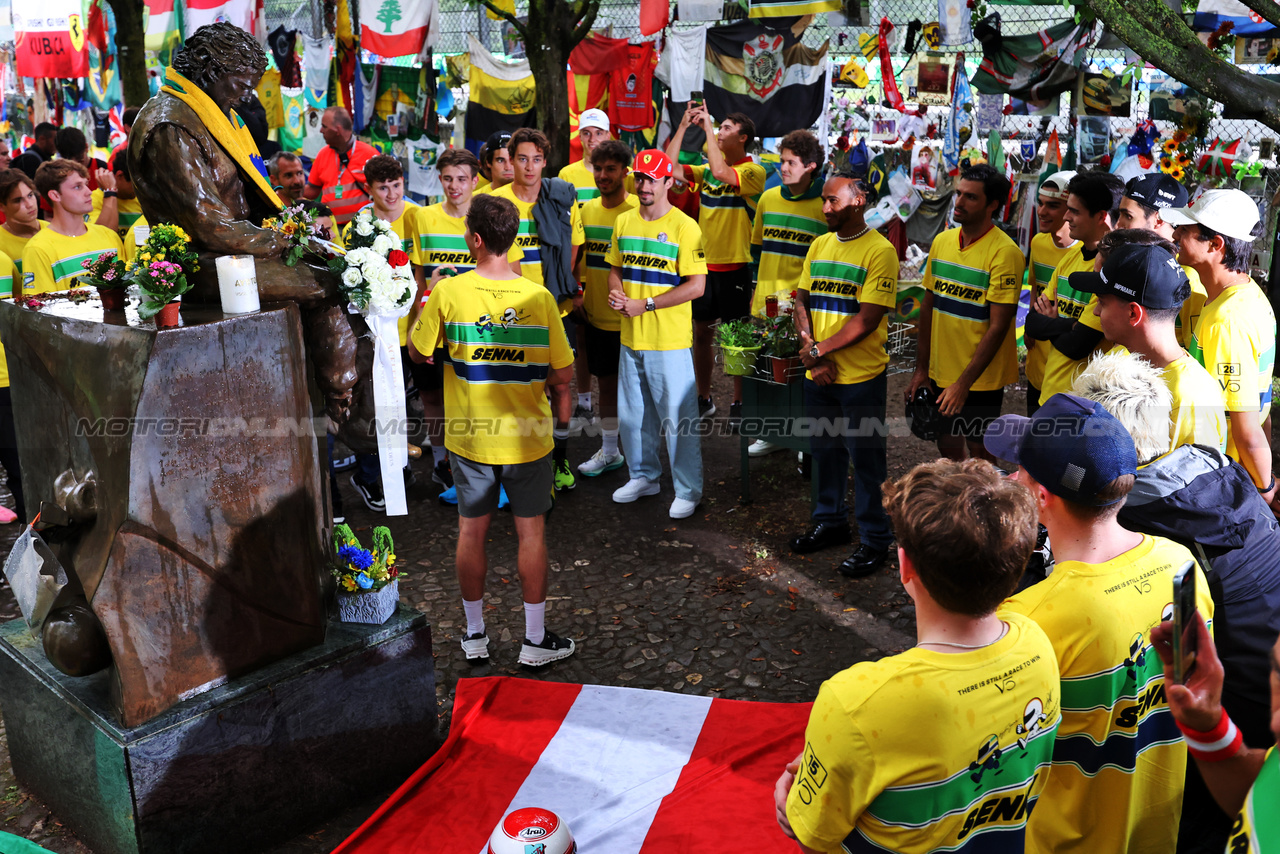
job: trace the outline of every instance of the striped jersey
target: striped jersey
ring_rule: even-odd
[[[766,296],[782,292],[787,294],[796,289],[805,257],[815,238],[828,232],[821,195],[797,199],[789,195],[783,185],[764,191],[757,206],[751,242],[753,249],[759,247],[759,263],[756,287],[750,309],[754,315],[763,315]]]
[[[628,298],[644,299],[666,293],[690,276],[706,274],[707,268],[703,247],[703,235],[697,223],[677,209],[673,208],[653,222],[641,218],[639,208],[622,214],[615,222],[608,259],[609,265],[621,268],[622,286]],[[676,306],[645,312],[634,318],[621,318],[621,344],[634,350],[678,350],[692,347],[692,307],[689,301]]]
[[[446,349],[444,377],[447,449],[468,460],[486,465],[506,465],[536,461],[552,451],[552,417],[544,385],[550,370],[568,366],[574,361],[554,299],[547,289],[520,276],[502,280],[488,279],[474,270],[442,281],[434,288],[411,333],[414,345],[421,353],[433,353],[439,347]]]
[[[541,254],[537,228],[532,212],[535,202],[524,202],[515,195],[515,186],[513,182],[491,193],[496,197],[502,197],[514,203],[520,216],[519,227],[514,245],[522,251],[522,262],[521,275],[539,284],[544,284],[541,260]]]
[[[31,238],[19,237],[11,233],[0,225],[0,251],[7,255],[13,262],[18,273],[23,271],[21,256],[26,244]],[[48,227],[48,223],[43,220],[37,220],[38,228],[42,230]]]
[[[139,201],[135,198],[128,199],[117,197],[118,223],[117,232],[123,240],[129,230],[142,216],[142,210]],[[92,191],[92,210],[85,221],[91,223],[96,223],[101,214],[105,199],[102,189]]]
[[[580,160],[566,166],[559,172],[558,177],[574,185],[577,192],[578,207],[591,200],[599,197],[600,193],[596,184],[593,171],[584,160]]]
[[[705,237],[708,264],[712,270],[719,265],[735,266],[751,262],[750,247],[753,215],[756,200],[764,189],[766,174],[764,168],[747,158],[732,167],[738,175],[738,186],[732,186],[719,181],[706,165],[684,167],[691,183],[701,193],[698,224]]]
[[[753,18],[774,17],[788,17],[810,15],[839,10],[841,6],[839,0],[751,0],[749,8],[749,17]]]
[[[1274,806],[1280,802],[1280,754],[1273,744],[1265,755],[1262,767],[1254,781],[1232,826],[1225,850],[1231,854],[1266,854],[1274,850],[1276,842],[1280,839],[1280,812]]]
[[[1062,722],[1053,751],[1053,767],[1041,799],[1028,825],[1027,852],[1127,852],[1137,854],[1174,851],[1179,823],[1187,752],[1165,698],[1163,666],[1149,639],[1150,628],[1172,616],[1172,577],[1192,554],[1170,540],[1143,535],[1140,545],[1102,564],[1059,561],[1050,577],[1007,600],[1004,607],[1034,619],[1051,639],[1061,671]],[[1196,568],[1197,605],[1207,623],[1212,619],[1213,605],[1203,573]]]
[[[622,203],[612,208],[606,208],[599,196],[575,208],[572,215],[572,244],[582,247],[583,293],[583,308],[591,325],[598,329],[618,332],[621,327],[622,315],[608,304],[608,279],[611,268],[608,258],[615,224],[620,215],[638,207],[636,196],[627,195]]]
[[[0,299],[12,299],[13,292],[14,278],[17,273],[14,262],[5,254],[0,251]],[[10,384],[6,358],[4,352],[3,344],[0,342],[0,388],[8,388]]]
[[[1222,390],[1226,411],[1230,413],[1255,413],[1261,424],[1270,413],[1275,355],[1276,321],[1270,304],[1260,287],[1251,279],[1246,283],[1228,288],[1204,306],[1196,326],[1189,351],[1206,369]],[[1232,416],[1228,415],[1227,454],[1239,462],[1240,456],[1232,427]]]
[[[95,224],[86,224],[87,233],[74,237],[65,236],[50,228],[45,228],[27,242],[22,251],[23,293],[28,295],[76,288],[76,279],[84,272],[82,262],[96,259],[105,252],[112,251],[123,257],[123,243],[115,231]]]
[[[1028,261],[1030,293],[1033,299],[1037,295],[1049,291],[1053,273],[1063,255],[1074,246],[1058,247],[1050,233],[1038,233],[1032,237]],[[1026,367],[1026,374],[1028,382],[1037,389],[1042,385],[1048,349],[1053,345],[1046,341],[1032,341],[1027,344]]]
[[[1097,303],[1096,295],[1071,288],[1069,278],[1072,273],[1093,271],[1095,263],[1094,257],[1085,257],[1082,243],[1078,242],[1065,253],[1054,271],[1052,281],[1047,294],[1055,304],[1059,316],[1072,319],[1095,331],[1101,331],[1101,322],[1094,309]],[[1082,369],[1088,358],[1073,361],[1050,343],[1046,343],[1047,356],[1042,381],[1039,385],[1041,405],[1056,393],[1069,392],[1076,376]]]
[[[923,287],[933,295],[929,376],[943,389],[954,383],[969,364],[981,339],[990,326],[990,303],[1016,305],[1019,301],[1025,261],[1016,243],[994,225],[977,240],[962,248],[960,244],[961,228],[948,229],[934,238],[926,264]],[[1006,336],[992,360],[971,387],[971,391],[997,390],[1017,380],[1016,330],[1011,322]]]
[[[798,289],[809,293],[807,301],[813,339],[820,342],[832,336],[859,313],[863,304],[884,306],[892,310],[896,303],[898,268],[897,252],[887,239],[873,229],[856,239],[844,242],[836,233],[826,233],[814,241],[803,261]],[[875,331],[855,344],[830,353],[825,357],[836,365],[836,383],[845,384],[864,382],[882,374],[889,362],[886,348],[888,319],[884,317]]]
[[[417,216],[417,211],[421,210],[420,206],[408,199],[404,199],[404,206],[400,217],[390,223],[393,232],[400,238],[402,250],[409,256],[412,264],[414,255],[414,233]],[[406,346],[407,338],[408,314],[398,319],[399,346]],[[350,223],[342,229],[343,246],[350,246],[354,223]],[[369,208],[376,218],[377,214],[372,202],[360,209]]]
[[[428,279],[438,266],[453,266],[458,274],[474,269],[475,263],[465,241],[465,217],[452,217],[446,211],[442,202],[434,205],[418,208],[412,225],[415,233],[415,240],[411,257],[412,263],[422,266]],[[508,253],[508,261],[520,261],[524,253],[514,243]]]
[[[1052,644],[1036,623],[1018,614],[1000,614],[1009,629],[999,641],[978,650],[944,653],[918,647],[884,659],[856,664],[823,683],[810,715],[801,762],[786,804],[787,817],[801,844],[816,850],[913,854],[938,851],[967,852],[1022,851],[1028,819],[1041,808],[1060,719],[1058,669]]]

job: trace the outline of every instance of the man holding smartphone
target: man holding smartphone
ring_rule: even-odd
[[[1031,491],[1054,546],[1056,564],[1051,576],[1006,600],[1005,609],[1033,618],[1052,640],[1062,674],[1062,719],[1048,781],[1027,828],[1027,852],[1167,852],[1175,849],[1187,763],[1165,697],[1165,678],[1157,655],[1152,653],[1145,634],[1172,612],[1172,575],[1193,556],[1186,548],[1166,539],[1127,531],[1116,519],[1135,481],[1138,457],[1131,434],[1101,404],[1068,394],[1051,396],[1032,418],[1003,415],[988,428],[984,438],[988,452],[1019,467],[1013,477]],[[1197,607],[1210,620],[1214,608],[1203,576],[1196,567]]]

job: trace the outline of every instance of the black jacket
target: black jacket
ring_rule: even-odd
[[[532,208],[532,215],[536,225],[540,247],[542,272],[545,286],[559,303],[576,295],[578,285],[571,268],[572,252],[571,212],[577,200],[577,191],[573,184],[558,178],[543,178],[538,200]]]

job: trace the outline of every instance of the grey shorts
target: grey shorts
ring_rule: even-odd
[[[477,518],[492,514],[497,509],[500,485],[505,488],[513,515],[520,517],[534,517],[543,515],[552,509],[554,501],[554,473],[551,453],[532,462],[504,465],[492,465],[474,462],[450,452],[449,456],[457,494],[459,515],[468,518]]]

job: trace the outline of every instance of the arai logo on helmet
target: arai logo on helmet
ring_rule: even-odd
[[[546,828],[539,826],[533,826],[524,828],[517,834],[517,838],[521,840],[534,840],[542,838],[546,836],[548,832]]]

